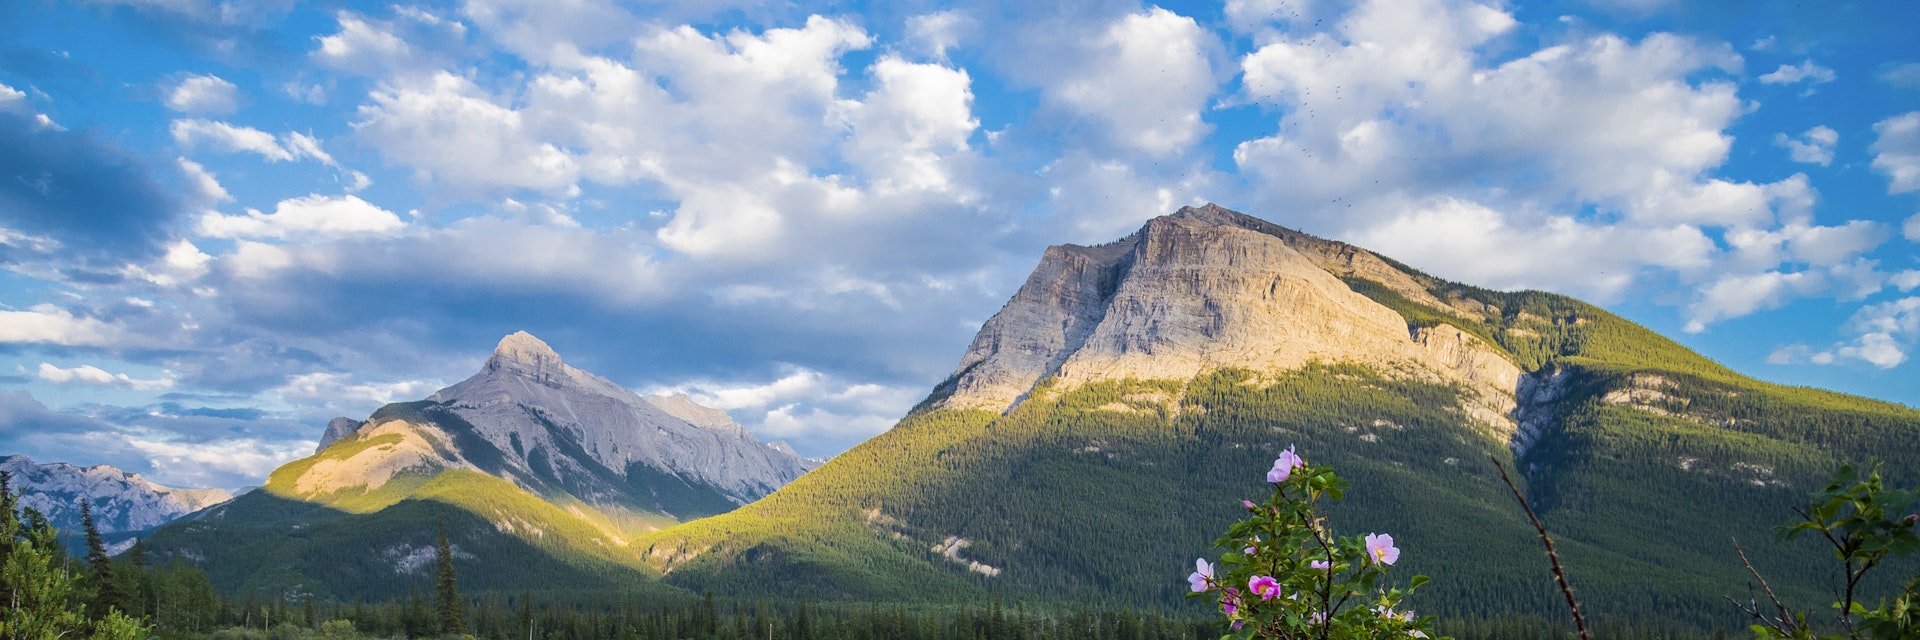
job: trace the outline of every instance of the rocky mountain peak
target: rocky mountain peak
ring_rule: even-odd
[[[1351,289],[1343,278],[1370,279],[1413,299],[1427,295],[1411,275],[1357,247],[1318,238],[1209,203],[1149,220],[1139,231],[1114,243],[1092,247],[1066,245],[1050,248],[1015,297],[981,328],[934,407],[1006,410],[1021,403],[1040,380],[1057,379],[1064,389],[1097,380],[1142,379],[1186,380],[1210,369],[1231,367],[1263,372],[1295,369],[1312,362],[1353,362],[1424,378],[1462,382],[1479,392],[1471,412],[1497,431],[1511,431],[1510,411],[1519,370],[1474,337],[1457,330],[1418,333],[1396,312]]]
[[[486,364],[486,368],[491,371],[506,369],[514,369],[531,372],[556,371],[565,364],[560,357],[547,343],[524,331],[517,331],[502,338]]]
[[[1213,203],[1208,203],[1200,207],[1185,206],[1167,217],[1194,221],[1214,225],[1247,226],[1242,221],[1253,218],[1244,214],[1234,211]]]

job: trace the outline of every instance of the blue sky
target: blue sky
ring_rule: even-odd
[[[1759,378],[1920,405],[1920,260],[1920,46],[1910,36],[1920,11],[1913,3],[1581,1],[1552,3],[1449,0],[995,3],[795,3],[472,0],[413,4],[218,0],[14,1],[0,6],[0,381],[0,451],[81,464],[111,463],[173,485],[244,486],[311,450],[327,419],[423,396],[474,373],[500,335],[527,329],[574,363],[641,392],[685,392],[810,455],[830,455],[886,428],[950,370],[973,333],[1012,293],[1048,244],[1109,242],[1180,206],[1211,201],[1312,233],[1365,246],[1443,277],[1490,287],[1550,289],[1599,303]]]

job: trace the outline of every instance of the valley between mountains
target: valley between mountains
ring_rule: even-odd
[[[1785,598],[1812,603],[1825,594],[1830,559],[1814,545],[1775,542],[1772,533],[1838,465],[1879,458],[1895,485],[1920,480],[1920,412],[1887,402],[1756,381],[1598,307],[1554,293],[1493,291],[1438,279],[1362,248],[1304,234],[1210,204],[1155,218],[1131,235],[1100,246],[1055,245],[964,351],[952,374],[893,428],[822,464],[755,438],[724,414],[679,397],[642,397],[568,364],[544,342],[523,332],[504,337],[478,374],[421,400],[389,405],[362,419],[335,420],[316,454],[277,469],[262,488],[158,528],[144,542],[152,555],[197,563],[224,593],[296,593],[336,602],[402,598],[431,579],[436,527],[444,522],[463,589],[474,592],[616,592],[641,597],[945,605],[1001,600],[1041,607],[1120,607],[1202,615],[1183,578],[1248,499],[1270,491],[1261,475],[1289,445],[1353,483],[1331,516],[1339,533],[1392,532],[1407,572],[1434,576],[1419,598],[1421,612],[1468,619],[1557,614],[1559,603],[1531,527],[1516,509],[1491,460],[1518,470],[1588,607],[1606,617],[1704,628],[1740,622],[1723,596],[1746,597],[1748,577],[1732,547],[1736,538]]]

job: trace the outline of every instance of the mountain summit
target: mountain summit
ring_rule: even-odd
[[[1411,328],[1399,314],[1349,287],[1340,277],[1366,266],[1372,274],[1394,271],[1373,255],[1346,245],[1320,241],[1211,204],[1152,219],[1139,231],[1115,243],[1093,247],[1051,246],[1027,281],[1001,311],[983,326],[957,366],[948,395],[931,403],[940,408],[1008,410],[1023,400],[1042,379],[1065,389],[1099,380],[1187,379],[1223,367],[1268,371],[1292,370],[1314,361],[1359,363],[1426,379],[1457,382],[1474,389],[1476,416],[1490,427],[1511,435],[1519,369],[1484,341],[1456,329]],[[1396,281],[1400,289],[1423,294],[1404,274]]]

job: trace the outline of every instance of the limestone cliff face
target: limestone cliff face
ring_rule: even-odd
[[[1414,299],[1444,307],[1411,276],[1365,250],[1291,231],[1211,204],[1154,219],[1130,237],[1102,247],[1053,246],[1014,298],[981,329],[956,371],[951,394],[935,406],[1005,410],[1018,403],[1041,380],[1051,376],[1067,387],[1105,379],[1187,379],[1216,368],[1240,368],[1268,372],[1295,369],[1314,361],[1364,363],[1394,375],[1460,383],[1473,391],[1468,410],[1476,419],[1503,434],[1512,434],[1513,394],[1521,372],[1498,351],[1447,324],[1413,331],[1398,313],[1352,290],[1339,276],[1369,278]]]

